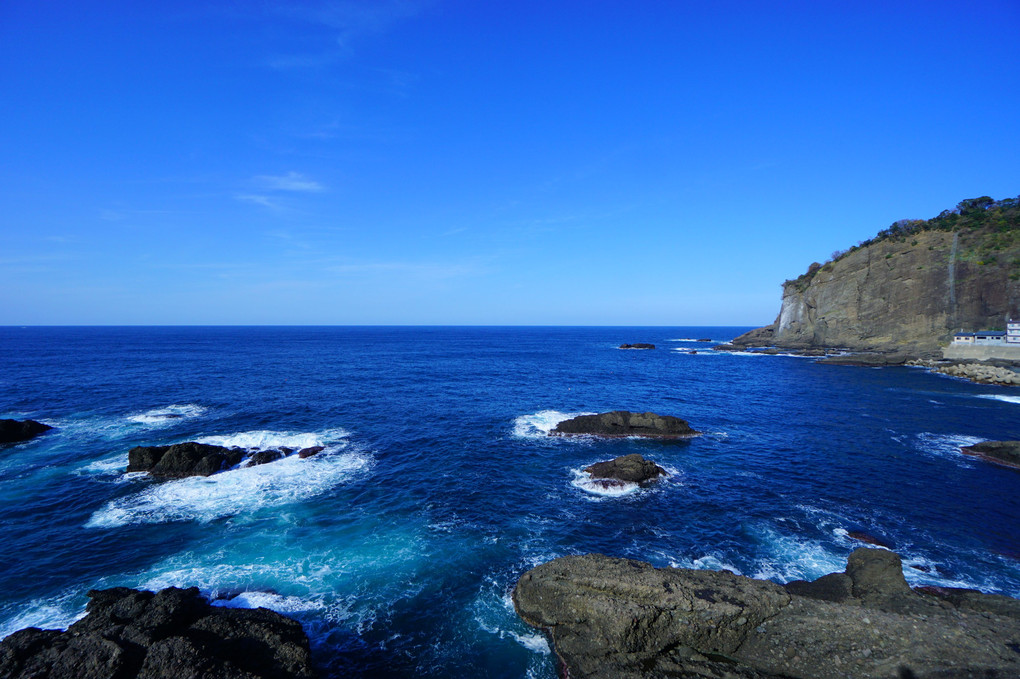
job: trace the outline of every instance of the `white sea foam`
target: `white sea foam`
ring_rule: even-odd
[[[18,614],[0,623],[0,639],[26,627],[36,627],[42,629],[65,629],[86,614],[83,606],[75,604],[73,600],[79,597],[80,592],[68,592],[63,595],[51,598],[32,600],[22,608]]]
[[[580,469],[576,469],[571,471],[574,476],[571,485],[590,494],[603,497],[619,497],[632,494],[639,490],[639,484],[631,482],[626,482],[609,479],[594,479],[586,472]]]
[[[845,555],[831,551],[818,541],[795,536],[784,535],[769,527],[764,527],[759,530],[764,541],[773,555],[758,562],[756,572],[750,576],[757,579],[767,579],[783,583],[798,579],[813,580],[830,573],[843,571],[846,564]]]
[[[977,396],[980,398],[997,400],[1012,403],[1020,404],[1020,396],[997,394],[982,394]]]
[[[985,440],[979,437],[960,435],[947,435],[924,432],[915,436],[914,447],[927,454],[953,460],[961,466],[970,467],[974,465],[974,458],[962,454],[960,447],[970,446]]]
[[[166,407],[154,409],[128,416],[127,420],[131,422],[153,426],[164,426],[174,424],[181,420],[199,417],[207,411],[205,407],[194,404],[175,404]]]
[[[588,412],[565,413],[553,410],[545,410],[534,414],[520,416],[515,419],[513,432],[515,437],[522,438],[547,438],[552,430],[561,422],[582,415],[591,415],[596,413]]]
[[[273,592],[253,591],[244,591],[228,598],[215,599],[210,603],[214,606],[228,608],[241,608],[250,609],[262,607],[284,614],[293,614],[323,609],[324,605],[321,600],[313,600],[292,596],[284,596]]]
[[[706,342],[700,339],[696,338],[678,338],[674,339],[668,339],[665,341],[674,342],[698,342],[702,344],[707,344],[710,342],[716,342],[716,340],[709,340]]]
[[[340,428],[312,433],[291,433],[262,430],[223,435],[216,435],[201,437],[195,440],[200,443],[230,447],[238,447],[251,450],[286,447],[296,449],[317,446],[324,446],[341,441],[349,436],[348,432]]]
[[[118,480],[125,480],[125,477],[137,477],[141,474],[124,474],[122,473],[128,464],[128,456],[125,454],[117,454],[119,455],[91,462],[79,468],[75,473],[82,475],[106,477],[114,477]]]
[[[371,466],[372,456],[358,452],[346,452],[347,444],[330,442],[330,438],[321,434],[274,435],[270,432],[254,432],[232,436],[207,438],[219,441],[261,441],[263,446],[289,444],[293,447],[327,444],[326,450],[305,460],[292,455],[272,463],[249,467],[239,467],[207,477],[192,477],[154,484],[135,494],[109,502],[88,520],[86,527],[114,527],[132,524],[184,521],[208,522],[217,519],[307,500],[353,478]]]

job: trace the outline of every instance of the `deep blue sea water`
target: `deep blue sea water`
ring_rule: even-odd
[[[545,640],[515,617],[508,594],[522,571],[559,555],[595,551],[668,565],[732,570],[781,582],[839,571],[856,543],[846,533],[859,530],[887,540],[903,555],[911,583],[961,586],[1020,596],[1020,473],[960,455],[959,446],[982,439],[1020,439],[1020,391],[959,381],[917,369],[824,366],[799,357],[721,354],[689,339],[728,340],[747,328],[275,328],[6,328],[0,328],[0,417],[34,418],[58,427],[37,440],[0,450],[0,637],[25,626],[64,627],[82,614],[90,588],[196,586],[228,605],[267,606],[303,621],[324,676],[553,678],[556,671]],[[124,473],[130,446],[197,440],[230,445],[327,446],[319,456],[230,471],[211,477],[159,482]],[[647,410],[684,417],[705,435],[686,442],[549,438],[545,432],[570,414],[616,409]],[[612,496],[591,493],[578,470],[589,464],[632,451],[652,458],[672,473],[658,485]],[[622,342],[654,342],[655,351],[621,351]]]

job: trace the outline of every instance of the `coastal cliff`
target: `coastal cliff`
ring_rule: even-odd
[[[837,254],[824,264],[813,263],[805,274],[783,284],[782,306],[775,322],[733,340],[739,346],[776,346],[792,348],[839,347],[853,350],[898,351],[921,355],[937,351],[956,331],[1003,328],[1007,317],[1020,315],[1020,198],[997,201],[985,197],[968,200],[930,220],[900,220],[874,238]]]

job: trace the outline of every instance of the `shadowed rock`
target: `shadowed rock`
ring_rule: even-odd
[[[687,438],[701,434],[689,426],[686,421],[676,417],[659,415],[651,412],[635,413],[624,411],[613,411],[595,415],[583,415],[561,422],[551,431],[551,435],[589,435],[603,437],[623,437],[634,436],[658,438]]]
[[[250,456],[247,465],[249,467],[268,463],[276,461],[284,457],[284,453],[277,450],[265,450],[254,453]]]
[[[206,476],[237,465],[244,455],[244,450],[194,442],[187,442],[166,446],[139,446],[129,450],[129,459],[128,472],[149,472],[153,477],[178,478],[193,476]]]
[[[43,433],[52,429],[54,427],[32,420],[27,420],[21,421],[10,419],[0,419],[0,445],[5,444],[21,442],[29,440]]]
[[[324,446],[313,446],[304,448],[298,451],[299,458],[304,459],[315,455],[324,450]]]
[[[666,474],[665,470],[639,454],[630,454],[607,461],[594,464],[584,469],[593,479],[608,479],[634,483],[641,483],[654,480]]]
[[[781,585],[722,572],[652,567],[646,563],[597,555],[563,557],[537,567],[522,575],[512,595],[516,610],[526,622],[549,633],[565,674],[572,679],[694,677],[834,679],[848,677],[912,677],[919,679],[970,677],[1000,678],[1020,676],[1020,601],[971,591],[945,591],[938,595],[912,591],[904,580],[899,556],[887,550],[860,548],[851,554],[846,572],[827,575],[815,581]]]
[[[29,628],[12,634],[0,642],[0,675],[6,679],[314,679],[308,640],[299,623],[267,609],[245,610],[213,607],[193,589],[169,588],[156,593],[122,588],[90,591],[87,615],[64,632]]]
[[[635,343],[631,344],[624,344],[620,345],[619,349],[654,349],[656,348],[654,344],[646,343]]]

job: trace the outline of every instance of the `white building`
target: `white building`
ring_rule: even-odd
[[[1020,320],[1009,319],[1007,323],[1006,340],[1006,344],[1020,344]]]

